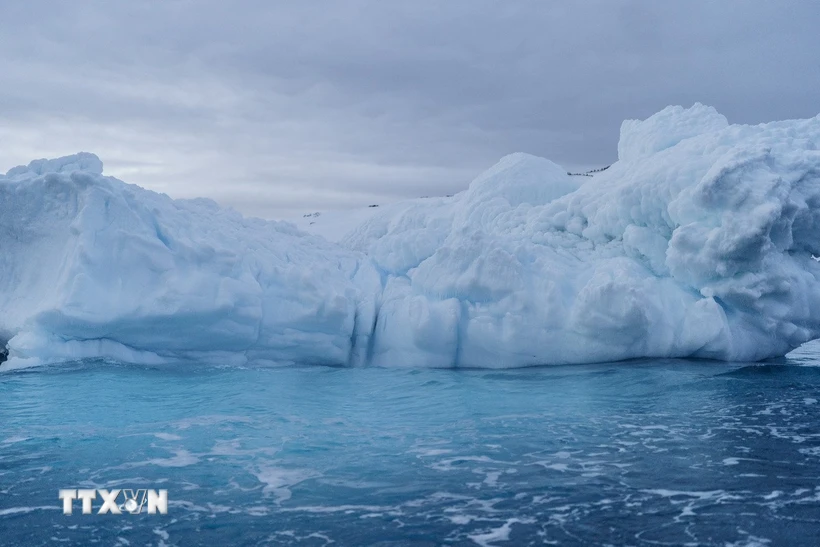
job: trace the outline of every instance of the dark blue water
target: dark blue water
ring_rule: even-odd
[[[820,353],[814,345],[778,364],[759,365],[669,360],[501,371],[350,369],[311,367],[255,369],[190,367],[148,368],[97,362],[73,363],[0,375],[0,543],[6,545],[99,544],[108,545],[539,545],[543,544],[724,545],[817,545],[820,532]],[[165,488],[170,492],[168,515],[81,515],[62,515],[59,488],[126,488]]]

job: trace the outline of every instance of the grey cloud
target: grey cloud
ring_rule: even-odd
[[[263,1],[67,2],[38,1],[0,4],[0,164],[4,168],[39,157],[89,150],[99,153],[111,174],[179,197],[208,196],[252,214],[272,217],[305,210],[348,206],[455,191],[505,153],[523,151],[546,156],[570,168],[601,166],[614,160],[621,119],[646,116],[668,104],[711,103],[735,122],[755,123],[771,119],[813,116],[820,112],[820,40],[815,36],[820,14],[811,2],[726,1],[716,2],[593,1],[581,3],[511,0],[280,2]]]

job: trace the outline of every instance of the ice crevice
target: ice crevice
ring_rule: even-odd
[[[454,196],[410,201],[377,210],[335,243],[302,231],[289,223],[246,218],[207,199],[177,200],[103,175],[102,161],[88,152],[16,167],[0,177],[0,334],[9,356],[2,369],[92,357],[141,362],[321,363],[338,365],[508,367],[618,360],[637,357],[687,357],[753,361],[779,356],[820,334],[820,118],[734,126],[711,107],[697,104],[689,108],[669,107],[645,120],[629,120],[622,123],[617,162],[590,177],[573,177],[552,161],[525,154],[508,155]]]

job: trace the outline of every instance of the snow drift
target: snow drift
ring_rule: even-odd
[[[670,107],[644,121],[624,121],[615,165],[594,177],[579,180],[548,160],[522,154],[507,156],[454,197],[416,200],[379,211],[336,244],[296,230],[291,224],[248,219],[206,200],[176,200],[103,176],[101,161],[89,154],[32,163],[0,177],[0,338],[9,340],[10,367],[91,356],[152,363],[191,359],[206,361],[500,367],[615,360],[638,357],[697,357],[730,360],[757,360],[781,355],[820,334],[820,265],[812,258],[820,254],[820,117],[752,126],[731,125],[712,108],[697,104],[691,108]]]

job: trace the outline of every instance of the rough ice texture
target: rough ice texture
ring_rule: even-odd
[[[268,360],[279,362],[328,363],[362,362],[358,349],[366,349],[373,322],[378,274],[362,255],[348,251],[319,237],[299,232],[290,224],[249,219],[205,199],[177,200],[99,174],[99,162],[76,157],[47,163],[61,168],[44,169],[38,161],[28,173],[19,168],[12,170],[14,182],[0,180],[0,310],[0,336],[11,337],[9,366],[87,357],[104,357],[128,361],[159,363],[181,358],[236,362]]]
[[[356,365],[504,367],[617,360],[638,357],[693,357],[751,361],[778,356],[820,335],[820,240],[820,118],[748,126],[730,125],[713,108],[697,105],[691,108],[670,107],[644,121],[623,122],[618,162],[596,177],[579,180],[548,160],[522,154],[509,155],[454,197],[415,200],[380,209],[335,244],[286,224],[244,218],[207,200],[179,201],[101,175],[100,160],[88,155],[38,162],[0,177],[0,338],[10,339],[10,367],[91,356],[152,363],[191,359],[220,362],[302,362]]]

